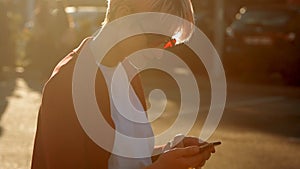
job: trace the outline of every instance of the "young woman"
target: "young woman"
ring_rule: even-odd
[[[209,145],[207,149],[199,150],[201,144],[197,138],[185,137],[178,143],[178,135],[174,140],[172,145],[168,144],[164,146],[154,148],[152,151],[160,151],[161,153],[158,157],[151,159],[151,157],[135,158],[125,157],[110,152],[98,145],[90,138],[81,125],[77,116],[74,105],[72,91],[72,82],[76,63],[79,57],[83,55],[85,59],[94,58],[92,50],[97,52],[98,48],[93,45],[95,42],[88,37],[82,44],[59,63],[43,90],[43,98],[39,113],[38,124],[32,163],[32,169],[106,169],[164,169],[168,168],[173,169],[183,169],[201,167],[214,151],[213,145]],[[137,123],[123,117],[124,114],[131,112],[121,112],[116,107],[112,101],[112,93],[108,90],[111,83],[111,77],[115,70],[116,65],[122,63],[128,72],[135,69],[134,65],[127,61],[123,61],[128,55],[135,51],[150,47],[154,44],[164,43],[169,37],[152,35],[145,34],[131,37],[119,43],[112,48],[99,65],[99,69],[95,81],[95,92],[97,103],[103,116],[112,128],[119,132],[132,137],[141,138],[154,136],[149,123]],[[160,12],[176,15],[193,23],[194,19],[192,5],[190,0],[109,0],[106,18],[102,30],[112,21],[131,14],[145,12]],[[132,87],[130,92],[134,98],[132,104],[136,107],[145,110],[145,100],[140,80],[137,75],[131,82]],[[102,139],[111,142],[112,149],[122,148],[134,152],[143,151],[145,148],[138,145],[118,142],[117,135],[111,137],[103,134]],[[186,26],[182,26],[179,41],[183,41],[188,40],[193,31],[192,27]],[[155,36],[155,43],[153,41]]]

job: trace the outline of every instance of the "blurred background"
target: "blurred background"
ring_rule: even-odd
[[[300,0],[192,0],[196,18],[196,26],[200,28],[212,42],[218,51],[222,60],[226,74],[228,86],[226,108],[219,126],[211,140],[222,140],[223,145],[217,148],[217,152],[204,168],[209,169],[242,169],[300,169],[300,163],[300,100]],[[0,148],[0,169],[29,169],[30,165],[38,110],[41,99],[42,87],[57,63],[86,37],[91,35],[100,27],[105,15],[106,7],[105,0],[0,0]],[[159,88],[164,91],[168,99],[167,106],[161,117],[152,123],[154,131],[157,135],[166,130],[176,119],[180,106],[180,91],[173,78],[166,73],[155,70],[149,70],[141,73],[147,96],[154,89]],[[189,134],[198,136],[209,109],[211,96],[210,82],[204,66],[194,53],[183,44],[169,49],[183,59],[190,67],[196,77],[201,95],[201,106],[196,123]],[[189,75],[186,70],[175,66],[174,71],[185,76]],[[157,99],[157,104],[164,101]]]

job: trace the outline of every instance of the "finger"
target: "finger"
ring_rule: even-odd
[[[191,147],[180,148],[176,148],[172,150],[171,149],[169,153],[175,157],[193,156],[199,153],[200,151],[198,146],[189,146]]]
[[[210,146],[212,145],[208,143],[209,144],[206,144],[199,146],[200,152],[203,152],[211,149]]]
[[[196,146],[194,145],[200,146],[200,142],[199,138],[195,137],[185,137],[183,141],[183,143],[185,147],[190,146]]]
[[[213,147],[212,145],[208,145],[206,149],[202,149],[202,151],[200,148],[200,153],[192,158],[188,159],[191,162],[189,163],[197,166],[203,166],[207,160],[211,157],[211,153],[212,153],[211,147]]]
[[[214,145],[210,143],[204,145],[202,145],[199,147],[200,151],[201,152],[206,151],[210,151],[212,153],[216,152],[215,151]]]
[[[202,156],[205,161],[209,159],[211,156],[211,152],[208,148],[207,150],[201,152],[200,155],[202,155]]]
[[[202,141],[203,142],[199,142],[199,144],[200,146],[205,145],[210,143],[206,142]]]
[[[215,153],[215,146],[212,144],[210,144],[208,149],[210,149],[208,150],[212,153]]]
[[[204,144],[207,143],[207,142],[199,138],[199,142],[200,144]]]
[[[201,163],[200,164],[197,168],[200,168],[204,166],[206,162],[207,161],[204,161]]]
[[[195,167],[199,166],[203,166],[205,163],[205,161],[209,159],[211,155],[212,154],[208,151],[203,151],[205,152],[200,152],[200,153],[194,156],[190,156],[184,157],[185,162],[190,166]]]
[[[204,164],[206,160],[204,159],[203,155],[195,155],[197,156],[192,156],[184,157],[183,160],[188,166],[193,168],[199,166],[203,166],[200,164]]]
[[[211,151],[213,153],[215,153],[216,152],[215,147],[216,146],[212,146]]]
[[[204,157],[205,161],[209,159],[211,156],[211,152],[207,152],[209,153],[206,153]]]

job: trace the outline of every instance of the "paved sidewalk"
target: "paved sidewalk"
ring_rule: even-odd
[[[11,93],[6,96],[6,98],[0,97],[8,101],[3,115],[0,122],[0,125],[2,129],[2,133],[0,139],[0,169],[29,169],[30,167],[32,150],[33,146],[34,134],[36,129],[36,125],[37,113],[40,102],[40,93],[29,88],[24,80],[24,79],[19,78],[6,82],[0,82],[0,87],[1,95],[6,92],[8,86],[15,86]],[[1,100],[3,105],[4,100]]]

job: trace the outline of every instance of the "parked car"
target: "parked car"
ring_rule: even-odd
[[[300,8],[298,8],[287,6],[260,6],[256,7],[252,6],[253,7],[243,7],[236,16],[236,20],[226,29],[226,35],[225,59],[226,64],[233,72],[243,72],[248,71],[254,74],[265,73],[269,75],[273,73],[278,73],[289,81],[300,81],[299,73],[300,74],[299,68],[300,62]]]

